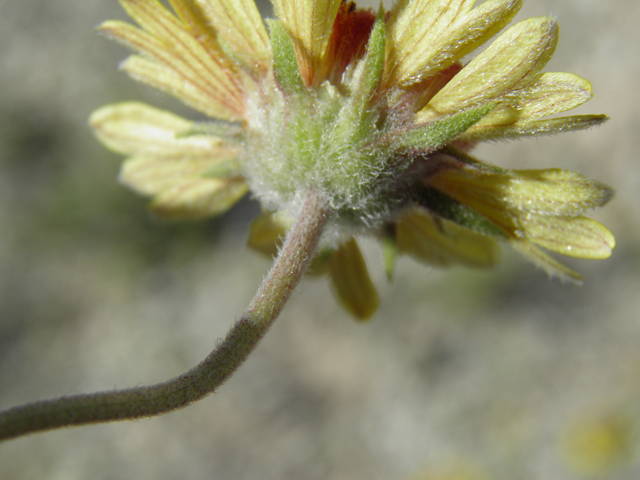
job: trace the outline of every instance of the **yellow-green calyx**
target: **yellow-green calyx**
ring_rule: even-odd
[[[262,92],[253,99],[254,116],[248,123],[247,148],[244,160],[244,170],[253,191],[270,211],[293,213],[302,196],[312,187],[321,192],[334,215],[334,220],[354,226],[379,226],[393,212],[404,206],[410,198],[408,194],[414,178],[406,175],[417,155],[427,155],[436,151],[476,123],[492,109],[492,103],[474,107],[418,125],[406,125],[387,103],[388,99],[377,96],[382,76],[385,57],[385,30],[384,13],[381,9],[371,29],[364,55],[345,71],[338,85],[325,81],[312,91],[303,83],[296,59],[293,42],[283,25],[276,20],[269,21],[274,63],[274,79],[268,79]]]

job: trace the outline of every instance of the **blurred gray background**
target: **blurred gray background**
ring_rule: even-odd
[[[558,50],[546,71],[571,71],[591,80],[596,97],[575,113],[607,113],[612,119],[600,129],[550,138],[484,146],[476,156],[510,168],[560,167],[577,171],[616,187],[616,199],[595,217],[612,229],[618,243],[611,260],[566,262],[585,276],[585,286],[561,285],[505,249],[501,265],[493,271],[435,270],[402,258],[391,285],[384,279],[377,245],[364,242],[372,274],[381,292],[381,310],[369,324],[357,324],[335,304],[326,280],[305,280],[279,320],[249,361],[219,392],[185,410],[154,419],[71,429],[30,436],[0,445],[0,477],[4,480],[41,479],[315,479],[430,480],[521,479],[525,480],[634,479],[640,478],[640,288],[640,241],[639,88],[640,3],[635,0],[528,0],[517,19],[546,14],[557,15],[562,30]],[[244,248],[248,223],[259,208],[248,199],[219,219],[198,223],[162,224],[149,217],[143,200],[116,183],[121,158],[98,145],[86,123],[91,112],[103,104],[137,99],[196,118],[176,101],[134,83],[116,68],[128,52],[96,34],[94,27],[104,20],[126,18],[115,0],[0,1],[0,408],[47,397],[158,382],[183,372],[205,357],[245,307],[271,262]]]

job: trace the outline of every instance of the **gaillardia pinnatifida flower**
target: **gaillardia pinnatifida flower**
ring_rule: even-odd
[[[582,215],[605,204],[613,193],[608,187],[578,174],[557,169],[512,171],[484,163],[468,155],[472,147],[480,141],[536,136],[589,128],[605,121],[603,114],[546,118],[582,104],[592,96],[589,82],[569,73],[540,73],[555,49],[559,28],[551,17],[530,18],[510,27],[465,65],[461,60],[502,30],[519,10],[522,0],[488,0],[474,8],[474,0],[398,0],[388,12],[363,10],[343,0],[272,0],[276,18],[263,23],[253,0],[168,0],[173,12],[156,0],[120,0],[124,8],[140,27],[117,21],[105,22],[102,31],[136,51],[122,66],[135,79],[174,96],[212,120],[196,123],[139,103],[126,103],[103,107],[90,118],[99,138],[110,148],[129,156],[121,171],[122,182],[153,198],[152,209],[165,218],[200,218],[223,213],[249,192],[262,203],[265,213],[252,224],[249,245],[270,255],[300,208],[301,200],[311,189],[320,193],[331,215],[327,235],[312,270],[328,272],[344,306],[358,318],[369,318],[377,308],[377,296],[354,236],[368,233],[382,240],[386,270],[390,276],[396,254],[404,252],[433,265],[462,264],[475,267],[488,267],[497,261],[496,240],[506,241],[549,273],[576,282],[580,277],[539,249],[582,258],[608,258],[615,242],[603,225]]]

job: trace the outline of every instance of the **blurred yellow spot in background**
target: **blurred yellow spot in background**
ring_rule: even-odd
[[[564,459],[568,467],[576,474],[590,478],[604,476],[630,460],[633,443],[633,420],[621,414],[609,412],[584,418],[567,428],[561,440],[561,446]]]

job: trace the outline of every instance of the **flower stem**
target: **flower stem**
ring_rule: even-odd
[[[230,377],[248,357],[276,319],[305,272],[313,256],[327,219],[327,213],[324,201],[316,191],[309,191],[302,209],[294,225],[288,233],[283,246],[271,270],[243,315],[213,352],[198,365],[182,375],[159,384],[128,389],[69,396],[26,404],[0,412],[0,441],[35,432],[70,426],[147,417],[169,412],[186,406],[210,394]]]

